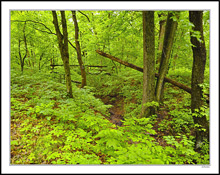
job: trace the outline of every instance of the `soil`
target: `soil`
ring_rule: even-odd
[[[124,120],[123,116],[124,114],[124,101],[123,97],[119,96],[111,96],[107,95],[109,96],[96,96],[96,97],[101,99],[102,100],[104,104],[108,105],[112,105],[113,106],[109,109],[110,117],[111,118],[107,118],[110,122],[118,126],[122,126],[123,124],[122,120]]]

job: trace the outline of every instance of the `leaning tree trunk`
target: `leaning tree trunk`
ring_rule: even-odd
[[[206,51],[204,38],[203,33],[203,11],[190,11],[189,14],[189,19],[194,25],[193,30],[195,31],[199,31],[201,35],[200,40],[200,41],[195,37],[193,36],[193,32],[190,33],[191,37],[191,43],[193,44],[192,48],[193,52],[193,61],[192,76],[191,87],[192,85],[191,104],[191,111],[192,109],[194,123],[200,127],[196,127],[196,134],[195,149],[196,151],[200,151],[202,145],[204,140],[209,140],[209,123],[206,118],[206,116],[200,114],[200,107],[202,107],[203,103],[202,96],[202,89],[199,85],[203,83],[204,81],[204,75],[206,60]],[[199,112],[195,112],[198,110]]]
[[[85,67],[82,60],[81,51],[79,40],[79,29],[76,17],[76,12],[74,11],[72,11],[72,18],[74,22],[75,28],[75,40],[77,53],[77,57],[81,72],[82,82],[81,87],[84,88],[82,87],[86,86],[86,74]]]
[[[153,106],[146,106],[146,103],[151,102],[155,100],[155,44],[154,25],[154,11],[144,11],[143,14],[143,61],[144,65],[143,70],[143,95],[142,104],[141,117],[148,117],[154,114],[155,110]]]
[[[172,12],[169,12],[167,18],[165,33],[163,46],[163,50],[162,53],[160,66],[159,71],[159,78],[157,79],[156,90],[156,101],[160,102],[161,98],[161,95],[163,91],[164,83],[164,79],[167,73],[169,61],[169,59],[172,47],[175,33],[177,28],[177,21],[175,21],[171,18],[175,16],[174,15]],[[178,13],[177,11],[176,13]],[[177,15],[176,16],[177,18]]]
[[[166,22],[166,21],[167,20],[163,19],[159,21],[160,28],[159,33],[159,40],[158,49],[157,60],[156,62],[157,64],[160,63],[161,59],[162,52],[163,46],[163,41],[165,32]],[[167,16],[163,13],[161,14],[159,14],[158,17]]]
[[[102,56],[110,59],[119,63],[123,65],[131,68],[136,70],[140,72],[143,72],[143,68],[139,67],[135,65],[122,60],[116,57],[103,52],[99,50],[96,50],[97,53]],[[178,82],[167,77],[165,77],[164,80],[165,81],[174,85],[175,86],[179,87],[179,88],[184,90],[185,91],[189,93],[191,93],[191,88],[185,85]],[[159,75],[160,74],[155,73],[155,77],[157,77],[158,79]]]
[[[66,21],[65,15],[65,11],[61,11],[61,20],[63,32],[63,36],[61,33],[59,28],[57,16],[56,11],[52,11],[53,19],[53,23],[55,27],[56,33],[58,40],[59,48],[61,56],[64,66],[66,81],[67,93],[70,98],[72,98],[73,97],[72,92],[71,77],[69,61],[68,43],[68,35]]]

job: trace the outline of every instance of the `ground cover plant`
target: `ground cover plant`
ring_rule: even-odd
[[[179,164],[209,164],[209,31],[209,11],[143,11],[11,11],[11,101],[10,132],[11,164],[152,164]],[[150,50],[148,43],[152,43]],[[200,21],[199,25],[196,21]]]

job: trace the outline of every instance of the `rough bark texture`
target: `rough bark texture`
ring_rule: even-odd
[[[203,104],[202,97],[202,88],[198,85],[203,83],[204,81],[204,75],[206,60],[206,54],[205,43],[203,33],[203,11],[190,11],[189,14],[189,19],[194,25],[193,30],[195,31],[199,31],[201,35],[201,38],[202,42],[198,41],[198,39],[197,38],[192,36],[192,31],[191,34],[191,42],[194,46],[192,47],[193,53],[193,59],[192,78],[191,85],[192,89],[191,102],[191,109],[194,114],[196,109],[198,109],[198,111]],[[196,128],[196,135],[195,150],[198,151],[200,150],[202,143],[205,139],[209,140],[209,123],[206,118],[206,116],[195,116],[193,117],[195,125],[196,124],[198,124],[202,127]],[[206,130],[205,132],[201,130],[201,128],[205,128]]]
[[[65,72],[66,80],[67,93],[70,98],[72,98],[73,97],[72,92],[71,78],[69,62],[68,42],[68,35],[66,22],[65,13],[64,11],[61,11],[61,21],[63,32],[63,36],[61,33],[59,28],[57,16],[56,11],[52,11],[53,19],[53,23],[55,27],[56,33],[58,40],[59,48],[62,60],[63,60],[64,68]]]
[[[159,77],[157,81],[156,88],[156,99],[159,103],[161,99],[162,90],[163,92],[164,83],[164,79],[168,69],[169,59],[173,43],[174,37],[177,27],[177,21],[175,21],[171,18],[174,16],[173,13],[168,13],[168,15],[166,25],[164,40],[163,47],[163,51],[162,53],[160,66],[159,71]]]
[[[76,17],[76,12],[74,11],[72,11],[72,18],[74,22],[75,30],[75,39],[77,54],[78,64],[79,62],[81,72],[82,82],[81,87],[84,88],[82,87],[86,86],[86,74],[85,67],[82,60],[81,51],[79,40],[79,29]]]
[[[144,11],[143,14],[143,61],[144,65],[143,70],[143,95],[142,104],[141,117],[148,117],[154,114],[155,112],[155,108],[153,107],[148,107],[145,105],[147,102],[151,102],[155,100],[155,44],[154,25],[154,11]]]
[[[157,58],[157,62],[156,62],[157,64],[160,63],[161,59],[162,52],[163,46],[163,42],[165,31],[166,24],[166,20],[164,19],[165,20],[160,20],[159,23],[160,27],[159,34],[159,41]],[[163,14],[158,15],[159,17],[164,16],[165,16],[164,12]]]

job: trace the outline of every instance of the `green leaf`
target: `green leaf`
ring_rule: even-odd
[[[115,150],[117,148],[119,144],[118,140],[114,139],[108,139],[106,143],[106,146],[109,147],[113,147]]]
[[[11,145],[19,145],[19,144],[17,140],[11,140]]]
[[[158,159],[152,159],[151,162],[151,164],[164,164],[164,162],[162,160]]]

